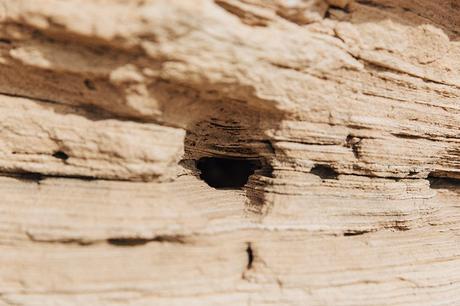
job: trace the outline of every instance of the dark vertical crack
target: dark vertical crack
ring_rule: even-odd
[[[246,270],[251,270],[253,265],[254,259],[254,254],[251,243],[249,242],[248,241],[246,250],[247,256],[247,261]]]

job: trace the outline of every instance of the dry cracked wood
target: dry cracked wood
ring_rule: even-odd
[[[38,0],[0,0],[0,305],[364,305],[460,305],[460,4],[455,0],[428,1],[374,0]]]

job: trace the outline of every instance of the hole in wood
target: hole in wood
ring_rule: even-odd
[[[8,45],[12,44],[11,40],[3,38],[0,38],[0,44],[3,44]]]
[[[261,168],[261,163],[257,160],[233,159],[229,158],[211,157],[203,157],[197,161],[197,167],[201,172],[200,178],[206,182],[210,186],[216,188],[227,188],[238,189],[242,187],[247,183],[249,176],[253,174],[255,170]]]
[[[84,80],[84,85],[85,85],[87,89],[92,90],[96,90],[96,86],[95,85],[91,80],[87,79]]]
[[[64,160],[64,161],[68,159],[69,157],[65,152],[61,151],[56,151],[52,156],[59,159]]]
[[[338,175],[338,174],[334,169],[327,165],[315,165],[309,172],[318,176],[322,179],[337,179]]]
[[[460,180],[458,179],[446,177],[444,173],[440,172],[442,173],[430,172],[427,178],[428,182],[429,180],[430,188],[435,189],[442,189],[451,190],[455,192],[460,194]]]

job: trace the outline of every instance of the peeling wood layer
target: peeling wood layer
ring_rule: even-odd
[[[453,1],[343,0],[199,0],[195,1],[167,0],[67,0],[0,0],[0,267],[0,305],[304,305],[460,305],[460,289],[460,6]]]

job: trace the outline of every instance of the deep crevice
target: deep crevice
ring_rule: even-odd
[[[261,163],[259,160],[249,159],[241,159],[217,157],[203,157],[198,160],[196,164],[197,168],[201,171],[200,178],[206,182],[210,186],[219,189],[219,188],[238,189],[242,188],[248,181],[250,175],[254,174],[255,170],[261,169]]]

